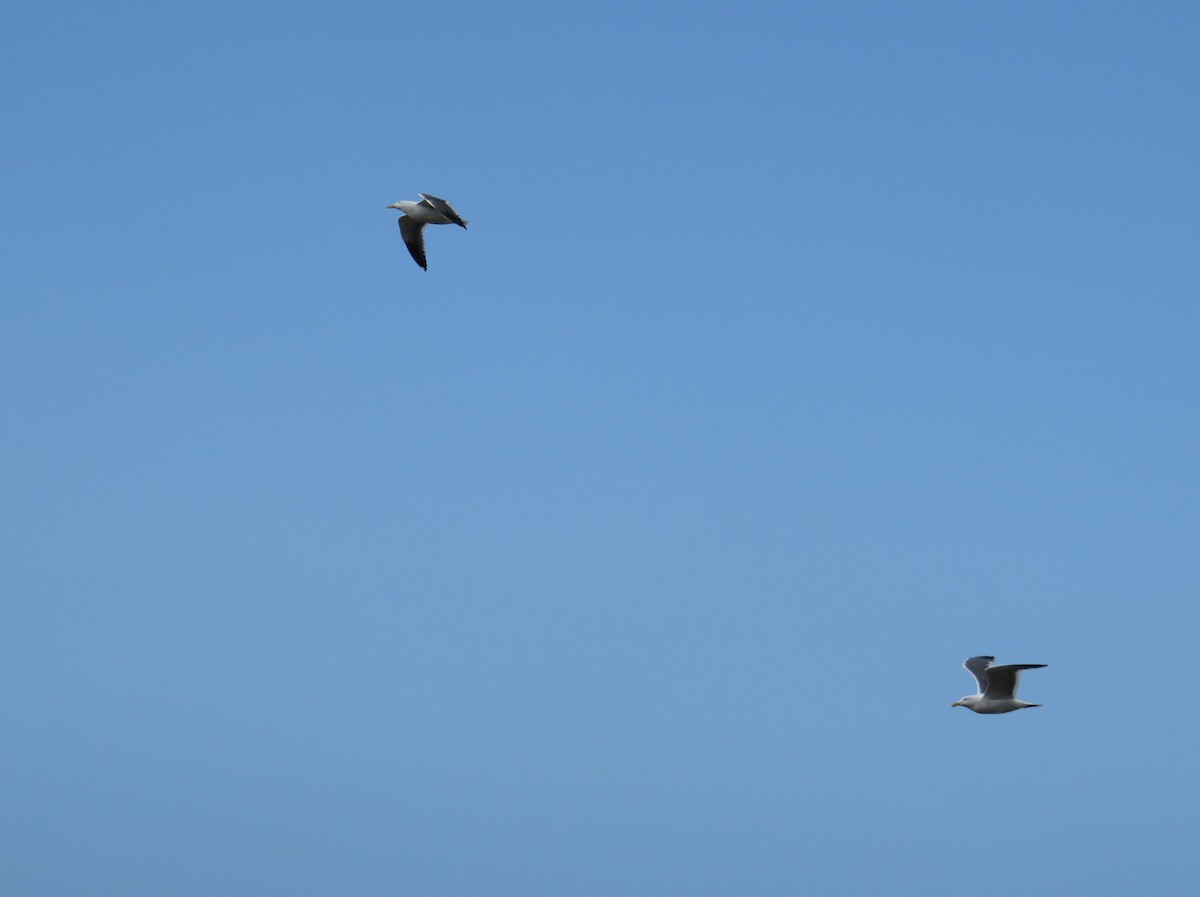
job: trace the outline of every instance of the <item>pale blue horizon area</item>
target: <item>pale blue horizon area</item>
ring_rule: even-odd
[[[329,897],[878,897],[1189,894],[1195,886],[1197,720],[1188,686],[1198,628],[1200,126],[1200,7],[1190,3],[358,4],[33,4],[8,11],[3,32],[3,469],[1,894],[17,897]],[[987,718],[949,705],[974,689],[960,662],[975,654],[1050,666],[1025,674],[1020,697],[1045,707]],[[426,192],[451,200],[471,228],[427,227],[428,273],[409,259],[388,204]]]

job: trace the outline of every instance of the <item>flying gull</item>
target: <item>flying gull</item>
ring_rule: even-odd
[[[952,707],[964,706],[980,714],[999,714],[1030,707],[1039,707],[1043,705],[1027,703],[1016,698],[1019,676],[1022,670],[1041,668],[1047,664],[1012,664],[993,666],[994,656],[976,656],[965,661],[963,667],[974,675],[978,683],[979,693],[965,697],[953,703]]]
[[[403,239],[412,257],[420,267],[427,270],[423,231],[425,224],[456,224],[466,229],[468,222],[460,217],[453,207],[446,200],[422,193],[420,201],[400,200],[386,207],[399,210],[403,213],[398,222]]]

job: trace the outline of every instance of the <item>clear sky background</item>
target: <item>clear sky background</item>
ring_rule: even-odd
[[[31,3],[7,11],[0,41],[3,99],[2,503],[0,893],[17,897],[271,895],[453,897],[772,897],[1191,893],[1196,881],[1195,664],[1200,533],[1199,6],[1191,2],[517,3]],[[961,660],[979,652],[1050,667],[1026,675],[1021,695],[1046,707],[992,718],[949,707],[974,688]],[[388,204],[424,191],[450,199],[472,226],[427,229],[428,273],[409,259]]]

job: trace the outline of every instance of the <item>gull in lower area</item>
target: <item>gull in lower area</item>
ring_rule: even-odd
[[[1041,668],[1047,664],[1013,664],[993,666],[994,656],[976,656],[965,661],[963,665],[977,680],[979,692],[956,701],[951,707],[962,706],[982,714],[996,714],[1043,705],[1024,702],[1016,698],[1019,676],[1022,670]]]
[[[427,270],[423,231],[425,224],[456,224],[466,229],[468,224],[446,200],[422,193],[419,201],[398,201],[388,206],[389,209],[397,209],[403,213],[398,222],[403,239],[412,257],[420,267]]]

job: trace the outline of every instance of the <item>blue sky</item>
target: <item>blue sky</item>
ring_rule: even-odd
[[[1196,644],[1200,488],[1197,115],[1199,11],[1193,3],[405,4],[215,4],[30,5],[9,12],[0,44],[4,104],[0,388],[5,409],[2,748],[0,892],[17,895],[412,895],[416,897],[1045,894],[1186,894],[1194,885],[1196,720],[1181,684]],[[1044,709],[988,718],[949,707],[973,687],[960,661],[973,653],[1050,666],[1025,676],[1022,695]],[[450,198],[472,227],[428,229],[428,273],[407,257],[389,203],[424,192]]]

